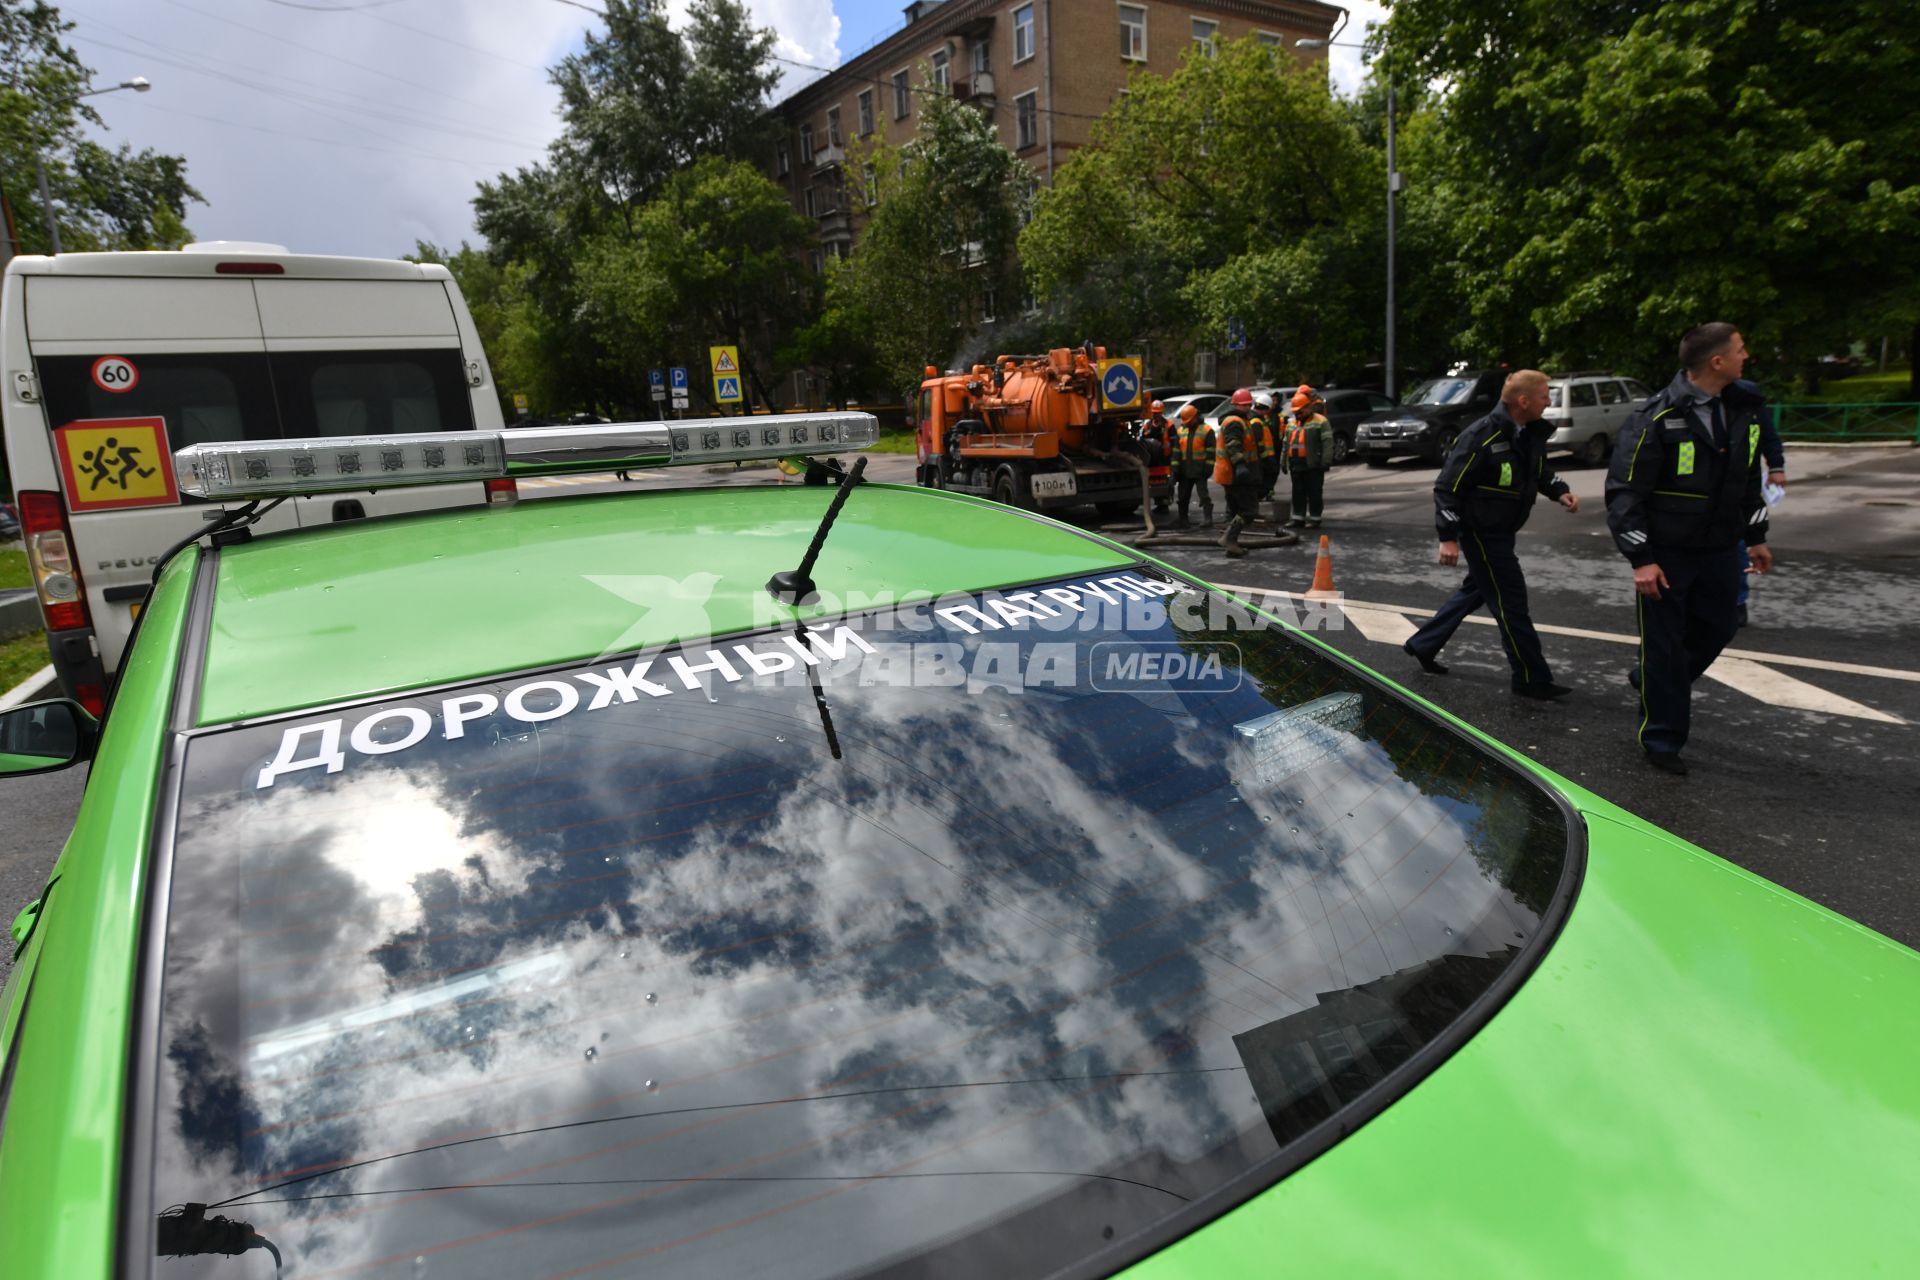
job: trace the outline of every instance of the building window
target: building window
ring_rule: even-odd
[[[817,217],[817,200],[815,188],[809,183],[804,190],[803,200],[805,214],[809,217]]]
[[[816,274],[824,274],[825,262],[823,251],[816,249],[810,252],[810,261],[812,269]]]
[[[857,106],[860,137],[866,137],[874,132],[874,115],[873,92],[870,88],[858,94]]]
[[[1190,19],[1193,42],[1202,46],[1205,54],[1211,57],[1215,51],[1215,43],[1219,24],[1215,21],[1195,17]]]
[[[1015,9],[1013,15],[1013,61],[1017,64],[1033,57],[1035,52],[1034,19],[1034,6],[1030,2]]]
[[[777,176],[784,177],[791,172],[791,156],[789,144],[782,142],[777,145],[776,156]]]
[[[911,94],[908,69],[894,72],[892,79],[894,106],[894,119],[899,120],[906,119],[910,113],[911,105]]]
[[[1278,33],[1262,30],[1256,30],[1255,37],[1261,45],[1271,50],[1278,51],[1282,49],[1284,45],[1283,37]]]
[[[993,287],[988,287],[983,291],[981,309],[981,318],[983,322],[990,323],[995,322],[997,307],[997,292]]]
[[[990,50],[990,42],[985,38],[976,38],[971,45],[971,71],[975,74],[989,73],[991,69]]]
[[[950,55],[944,48],[933,52],[930,59],[931,67],[931,83],[941,93],[949,91],[950,82],[949,71]]]
[[[812,164],[814,158],[814,146],[812,125],[801,125],[800,134],[800,156],[802,165]]]
[[[1015,98],[1016,120],[1016,151],[1036,146],[1038,141],[1037,118],[1037,89]]]
[[[1040,315],[1042,309],[1037,299],[1032,292],[1028,291],[1024,294],[1022,302],[1022,311],[1025,316],[1032,317]]]
[[[1143,61],[1147,59],[1147,10],[1145,6],[1123,3],[1118,6],[1120,25],[1120,39],[1121,57],[1126,60]]]
[[[843,144],[841,129],[841,120],[839,108],[830,108],[827,114],[828,146],[838,148]]]
[[[877,175],[870,165],[865,168],[864,183],[864,191],[866,206],[871,207],[877,205],[879,196]]]

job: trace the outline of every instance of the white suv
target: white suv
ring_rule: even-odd
[[[1628,417],[1652,392],[1635,379],[1620,377],[1606,371],[1584,371],[1552,376],[1549,389],[1549,406],[1543,419],[1555,429],[1548,442],[1549,450],[1571,452],[1579,462],[1592,466],[1603,466],[1609,461],[1612,445]]]

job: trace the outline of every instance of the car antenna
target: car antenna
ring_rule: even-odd
[[[856,459],[852,468],[841,480],[838,490],[813,537],[798,568],[794,570],[775,572],[766,587],[776,600],[795,605],[810,603],[815,596],[816,586],[810,572],[833,524],[855,485],[861,482],[867,460],[864,454]]]

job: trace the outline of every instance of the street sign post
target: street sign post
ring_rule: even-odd
[[[1138,408],[1143,392],[1143,379],[1138,356],[1103,360],[1099,364],[1099,386],[1104,407],[1111,409]]]
[[[660,401],[667,398],[664,370],[657,368],[649,369],[650,397],[655,401]]]
[[[723,404],[740,402],[743,398],[737,348],[733,346],[712,346],[710,352],[716,402]]]

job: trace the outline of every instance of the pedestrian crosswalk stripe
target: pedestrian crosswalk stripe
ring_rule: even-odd
[[[1769,705],[1898,725],[1910,723],[1902,718],[1830,692],[1773,668],[1789,666],[1907,681],[1920,681],[1920,672],[1771,654],[1748,650],[1725,649],[1705,676]],[[1400,645],[1415,632],[1407,616],[1431,617],[1435,611],[1371,602],[1338,600],[1321,602],[1335,604],[1368,642]],[[1538,633],[1638,646],[1638,637],[1577,628],[1535,623]],[[1305,600],[1304,594],[1245,585],[1217,583],[1218,588],[1258,602],[1263,596]],[[1464,621],[1481,626],[1499,626],[1498,619],[1474,614]]]
[[[1706,677],[1771,705],[1893,724],[1906,724],[1902,718],[1866,706],[1745,658],[1730,657],[1723,653],[1704,673]]]

